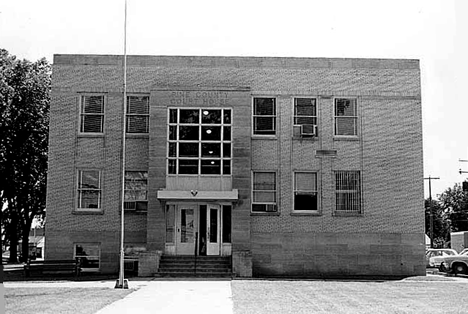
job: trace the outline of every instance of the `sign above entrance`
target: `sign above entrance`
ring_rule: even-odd
[[[238,200],[238,189],[234,189],[230,191],[194,191],[196,190],[188,191],[165,190],[161,190],[157,192],[157,198],[161,200],[196,200],[200,201],[213,200],[224,200],[231,201]]]

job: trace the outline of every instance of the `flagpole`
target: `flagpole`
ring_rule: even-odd
[[[127,60],[126,47],[127,25],[127,0],[125,0],[124,29],[124,48],[123,71],[123,106],[122,121],[123,119],[122,128],[122,149],[121,153],[122,157],[121,182],[121,227],[120,250],[120,255],[119,278],[117,281],[115,288],[128,289],[128,281],[124,279],[124,214],[125,192],[125,165],[126,161],[125,157],[126,145],[126,122],[127,100]]]

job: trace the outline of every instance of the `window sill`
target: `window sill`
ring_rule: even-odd
[[[336,134],[333,138],[334,141],[360,141],[360,138],[357,136],[338,136]]]
[[[322,213],[319,211],[294,211],[289,214],[292,216],[322,216]]]
[[[250,215],[253,216],[280,216],[280,212],[251,212]]]
[[[104,213],[105,212],[101,209],[95,209],[97,210],[89,209],[75,209],[72,213],[72,214],[77,215],[103,215]]]
[[[149,133],[126,133],[126,138],[149,138]]]
[[[147,211],[138,210],[140,211],[134,210],[124,210],[124,215],[130,214],[139,215],[145,215],[149,212],[146,210]],[[118,212],[121,213],[121,211]]]
[[[276,140],[279,138],[275,135],[252,135],[251,138],[253,140]]]
[[[105,134],[103,133],[78,133],[78,137],[81,138],[101,138],[105,137]]]
[[[364,216],[363,213],[359,212],[350,212],[334,211],[332,215],[332,216],[337,217],[362,217]]]

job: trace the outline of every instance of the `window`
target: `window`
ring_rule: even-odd
[[[96,95],[92,96],[81,96],[80,121],[80,133],[103,133],[104,115],[104,96],[100,95]]]
[[[96,209],[101,209],[101,172],[98,170],[78,170],[78,202],[77,206],[79,210]]]
[[[253,172],[253,187],[252,208],[252,212],[277,212],[276,197],[276,172]]]
[[[147,211],[148,202],[147,201],[147,187],[148,173],[140,171],[125,171],[125,187],[124,208],[125,210],[142,211]]]
[[[294,211],[318,211],[317,182],[317,173],[313,172],[294,172]]]
[[[83,272],[90,271],[99,271],[100,265],[100,247],[98,243],[80,243],[74,245],[74,259],[81,261],[81,268]]]
[[[344,136],[357,136],[357,103],[356,99],[342,98],[335,98],[335,135]]]
[[[275,135],[276,131],[276,102],[275,98],[253,98],[253,135]]]
[[[127,96],[127,106],[126,119],[127,117],[126,126],[126,133],[149,133],[149,96]]]
[[[344,212],[361,213],[361,191],[360,171],[335,171],[336,189],[336,212]]]
[[[168,147],[167,151],[168,163],[168,174],[191,175],[231,175],[231,169],[232,152],[231,131],[231,109],[211,109],[169,109],[168,140]]]
[[[317,113],[316,98],[294,98],[294,126],[301,126],[300,135],[312,135],[316,136],[317,122]]]

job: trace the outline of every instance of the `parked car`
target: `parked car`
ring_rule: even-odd
[[[468,250],[464,250],[461,254],[453,256],[448,256],[443,258],[439,268],[440,272],[454,273],[455,275],[460,274],[464,274],[468,275]]]
[[[453,249],[428,249],[426,252],[426,267],[439,267],[444,257],[458,255],[457,251]]]

